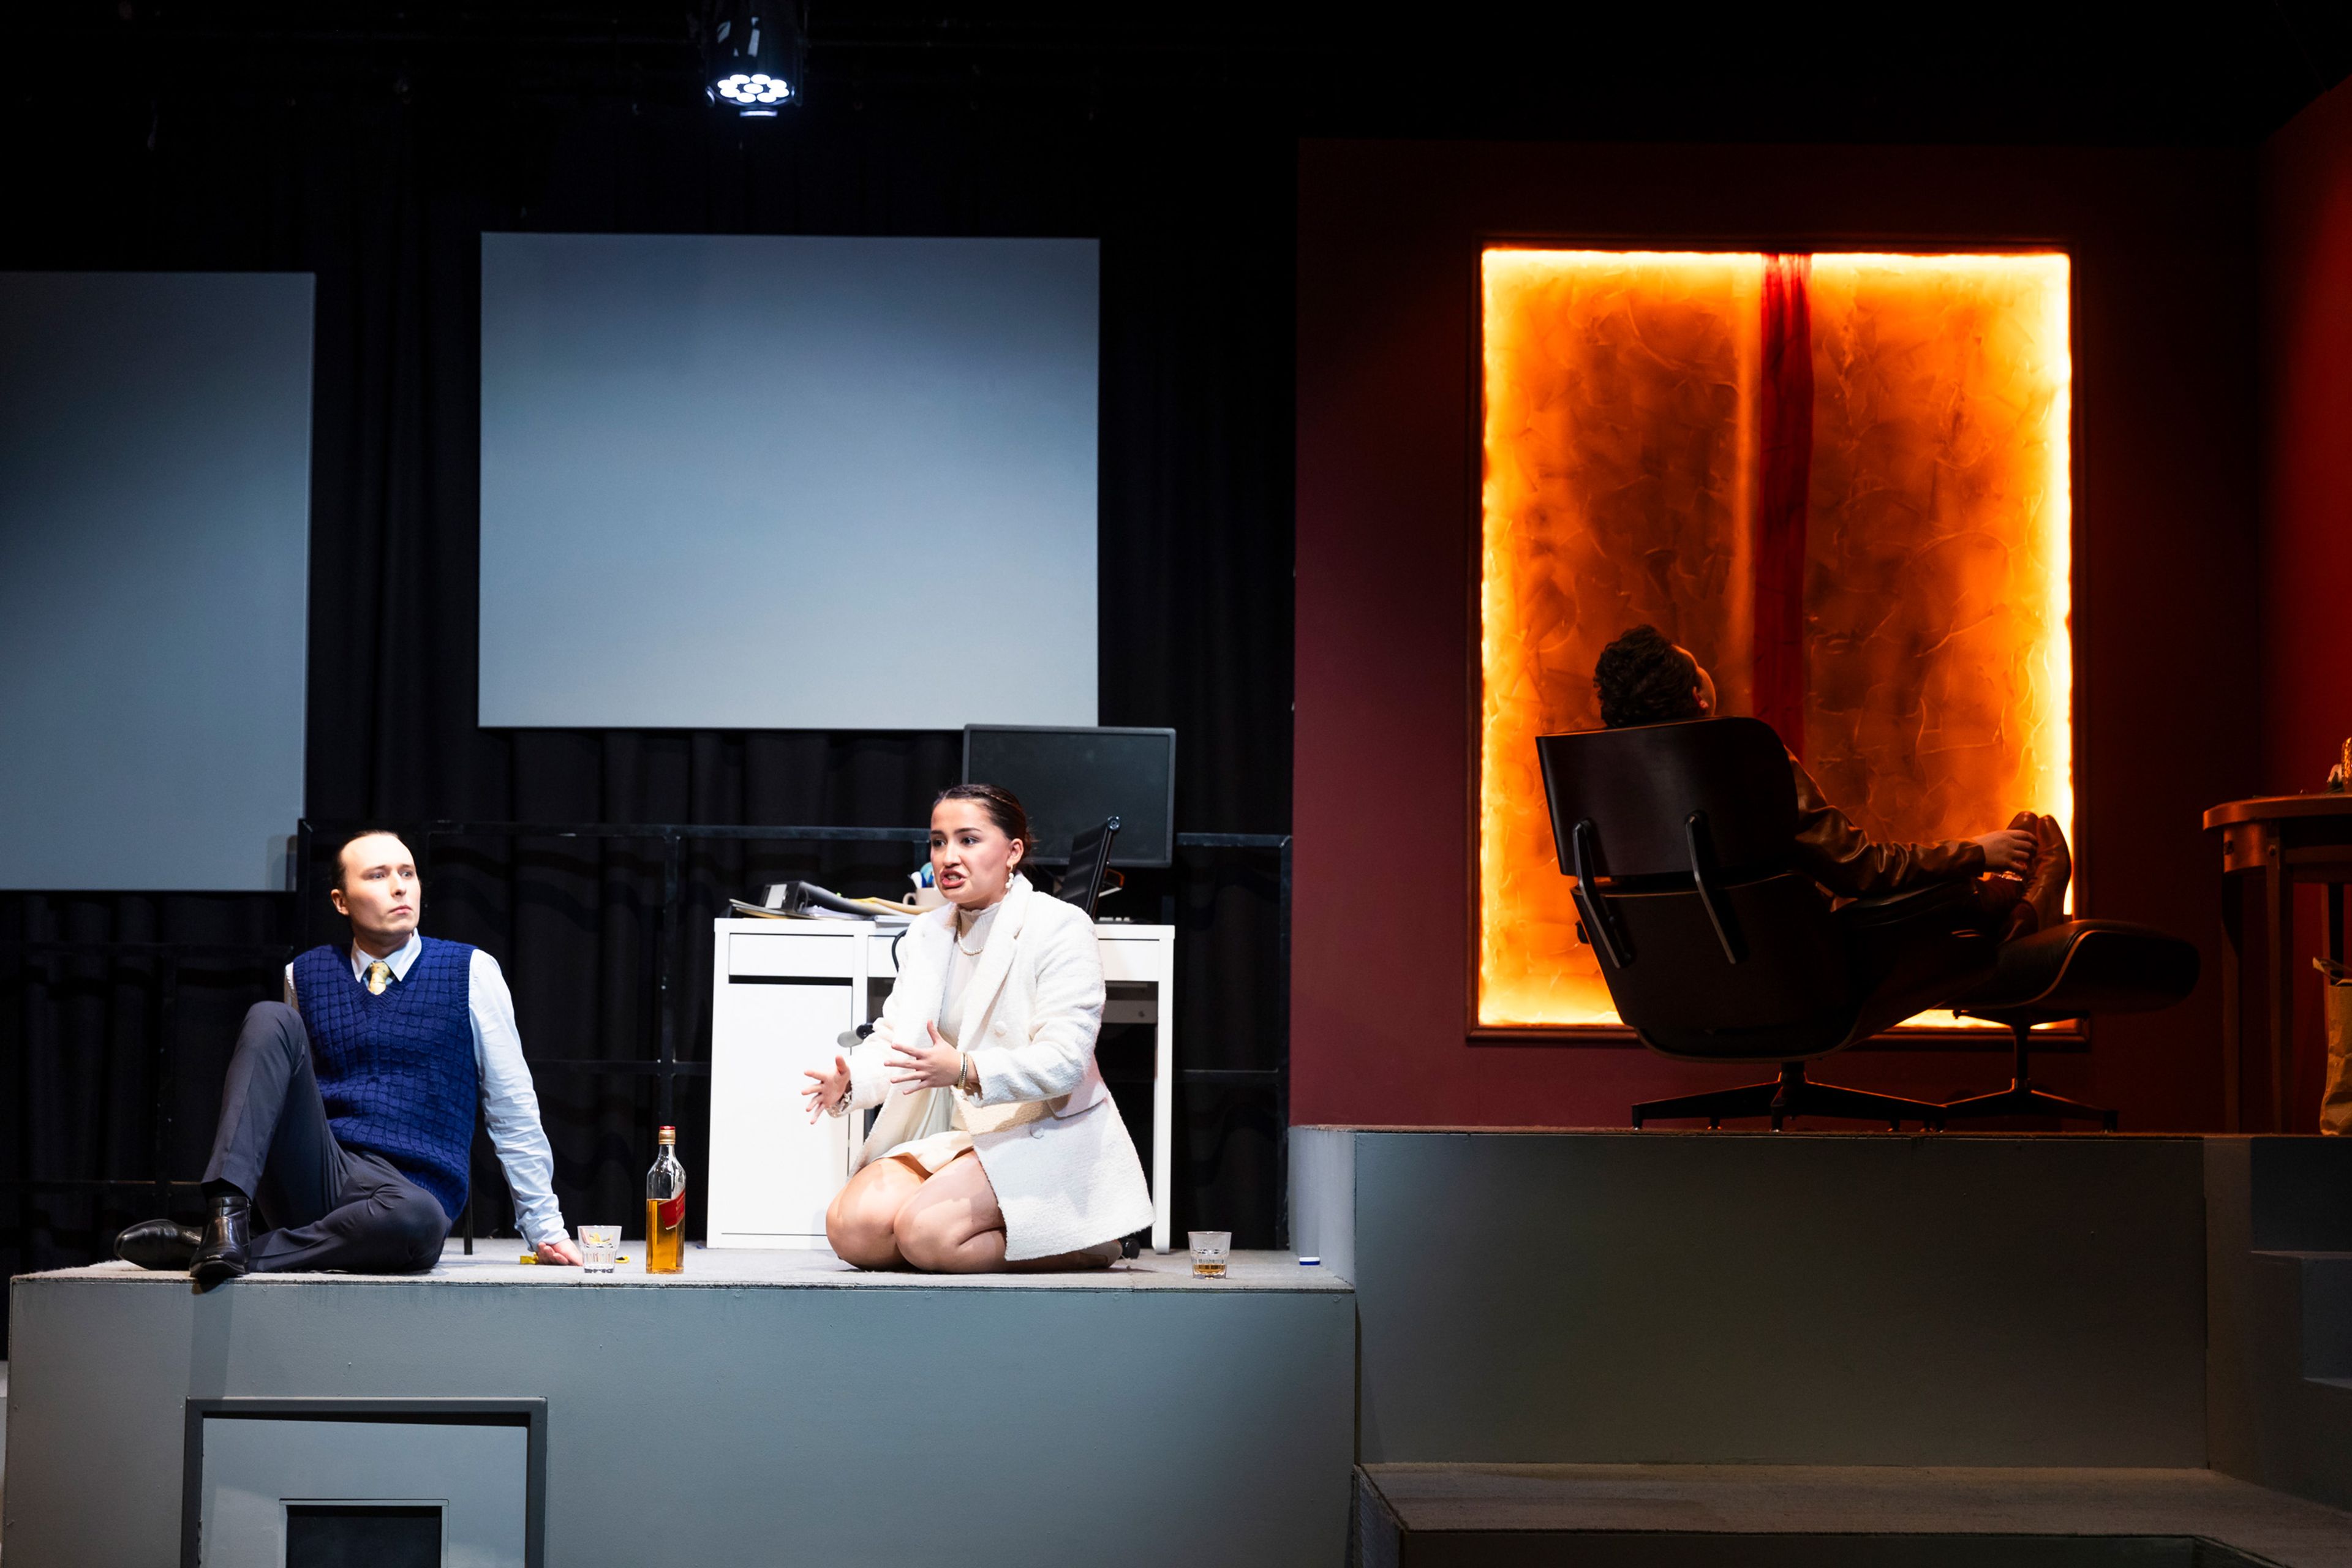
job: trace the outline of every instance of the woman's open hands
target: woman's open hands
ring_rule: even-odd
[[[848,1090],[851,1077],[849,1068],[844,1057],[836,1055],[831,1074],[805,1070],[804,1075],[817,1081],[802,1091],[810,1099],[809,1115],[812,1123],[841,1100]]]
[[[910,1047],[894,1044],[887,1065],[891,1080],[904,1094],[925,1089],[941,1089],[952,1087],[963,1071],[963,1054],[942,1039],[934,1021],[927,1024],[929,1045]]]
[[[2035,837],[2032,833],[2013,828],[2000,830],[1980,836],[1972,840],[1983,849],[1986,871],[1999,873],[2020,873],[2030,864],[2036,844]]]

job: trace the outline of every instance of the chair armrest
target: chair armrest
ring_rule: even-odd
[[[1836,918],[1843,926],[1866,927],[1906,921],[1925,917],[1974,910],[1973,879],[1963,878],[1932,882],[1890,894],[1854,900],[1837,908]]]

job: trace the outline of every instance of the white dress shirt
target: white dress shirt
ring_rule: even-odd
[[[469,965],[469,1014],[485,1118],[514,1200],[519,1226],[534,1247],[566,1238],[565,1226],[551,1189],[552,1153],[540,1120],[534,1087],[523,1056],[511,995],[496,959],[476,947]],[[396,977],[403,979],[422,951],[422,933],[413,932],[405,944],[386,960]],[[354,979],[362,979],[372,957],[354,946],[349,951]],[[299,1010],[290,963],[285,974],[285,1002]]]

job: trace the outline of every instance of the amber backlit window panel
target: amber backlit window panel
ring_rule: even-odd
[[[1568,881],[1558,870],[1532,740],[1600,723],[1590,676],[1600,649],[1626,626],[1646,620],[1694,651],[1716,675],[1723,711],[1767,717],[1838,805],[1875,837],[1921,841],[1980,834],[2024,808],[2055,815],[2072,836],[2069,259],[2062,255],[1734,254],[1494,248],[1483,255],[1484,461],[1480,650],[1477,1022],[1485,1027],[1607,1026],[1618,1022],[1591,952],[1577,942]]]

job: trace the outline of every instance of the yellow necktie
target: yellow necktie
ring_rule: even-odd
[[[386,988],[391,977],[391,969],[385,962],[379,960],[371,963],[367,968],[365,984],[372,994],[381,995]]]

